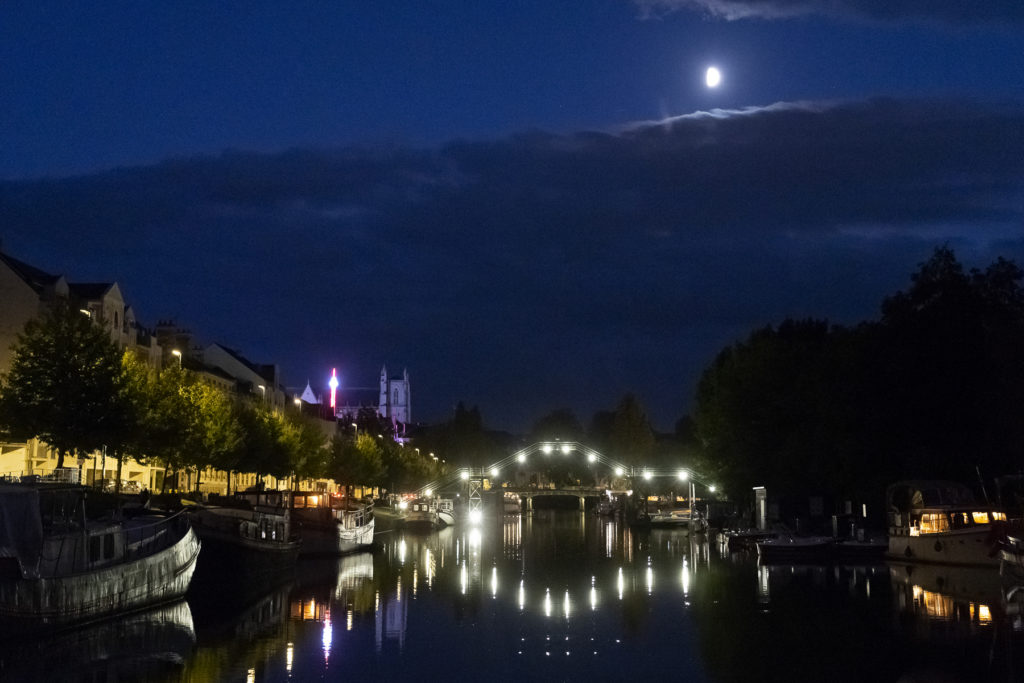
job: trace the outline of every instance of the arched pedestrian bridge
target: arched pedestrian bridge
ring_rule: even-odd
[[[526,500],[525,509],[532,509],[532,498],[536,496],[577,496],[580,501],[580,509],[583,509],[585,498],[602,495],[608,490],[622,494],[634,489],[639,482],[668,477],[688,482],[691,491],[696,478],[688,468],[662,468],[629,466],[581,442],[556,440],[537,442],[485,467],[467,467],[454,470],[448,477],[432,482],[415,491],[416,495],[428,497],[444,488],[460,482],[465,488],[470,513],[482,509],[482,496],[485,480],[490,481],[491,489],[517,493]],[[606,486],[570,486],[540,487],[517,484],[506,478],[510,472],[520,471],[538,458],[542,458],[555,465],[554,459],[582,458],[598,477],[604,472]],[[710,491],[714,492],[714,486],[709,486]]]

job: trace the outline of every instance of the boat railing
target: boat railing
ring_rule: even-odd
[[[187,534],[190,528],[190,519],[183,510],[151,523],[139,523],[137,519],[129,526],[116,528],[108,532],[85,534],[77,533],[61,534],[55,543],[45,545],[36,568],[26,567],[27,572],[42,578],[50,578],[90,570],[100,566],[144,558],[171,547]],[[116,548],[123,548],[123,554],[118,555]]]
[[[7,472],[0,474],[0,483],[16,484],[55,483],[76,484],[80,484],[80,471],[76,468],[56,468],[52,472],[44,473]]]

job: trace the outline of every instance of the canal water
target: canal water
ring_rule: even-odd
[[[889,565],[759,565],[756,557],[729,553],[714,540],[671,529],[637,530],[589,512],[539,511],[485,522],[481,528],[459,526],[423,535],[394,530],[378,533],[378,550],[329,560],[301,561],[293,583],[243,598],[230,590],[194,591],[185,602],[43,639],[0,645],[0,681],[208,681],[225,682],[344,681],[626,681],[1024,681],[1024,624],[996,571]]]

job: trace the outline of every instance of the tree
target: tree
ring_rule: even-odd
[[[575,414],[568,407],[552,411],[535,422],[531,434],[531,441],[552,441],[556,440],[569,441],[578,441],[583,437],[584,431]]]
[[[63,467],[66,455],[87,453],[119,440],[130,410],[121,391],[122,372],[121,355],[105,330],[93,324],[90,318],[63,301],[54,303],[41,317],[29,320],[14,346],[10,373],[0,379],[0,421],[11,434],[26,438],[40,438],[58,452],[58,467]]]
[[[615,410],[610,437],[611,456],[631,465],[642,465],[648,462],[653,452],[655,443],[653,431],[643,408],[636,396],[630,393],[623,396]]]

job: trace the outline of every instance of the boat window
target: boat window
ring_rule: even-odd
[[[103,553],[104,559],[112,559],[114,556],[114,534],[107,534],[104,538],[104,549]]]
[[[1005,512],[992,512],[991,515],[993,520],[1002,521],[1006,521],[1007,517]]]
[[[974,524],[990,524],[989,516],[987,512],[971,512]]]
[[[944,532],[949,530],[949,521],[945,515],[941,513],[926,513],[921,516],[920,533],[937,533]]]
[[[89,538],[89,558],[90,562],[95,562],[100,559],[101,539],[99,536],[93,536]]]

